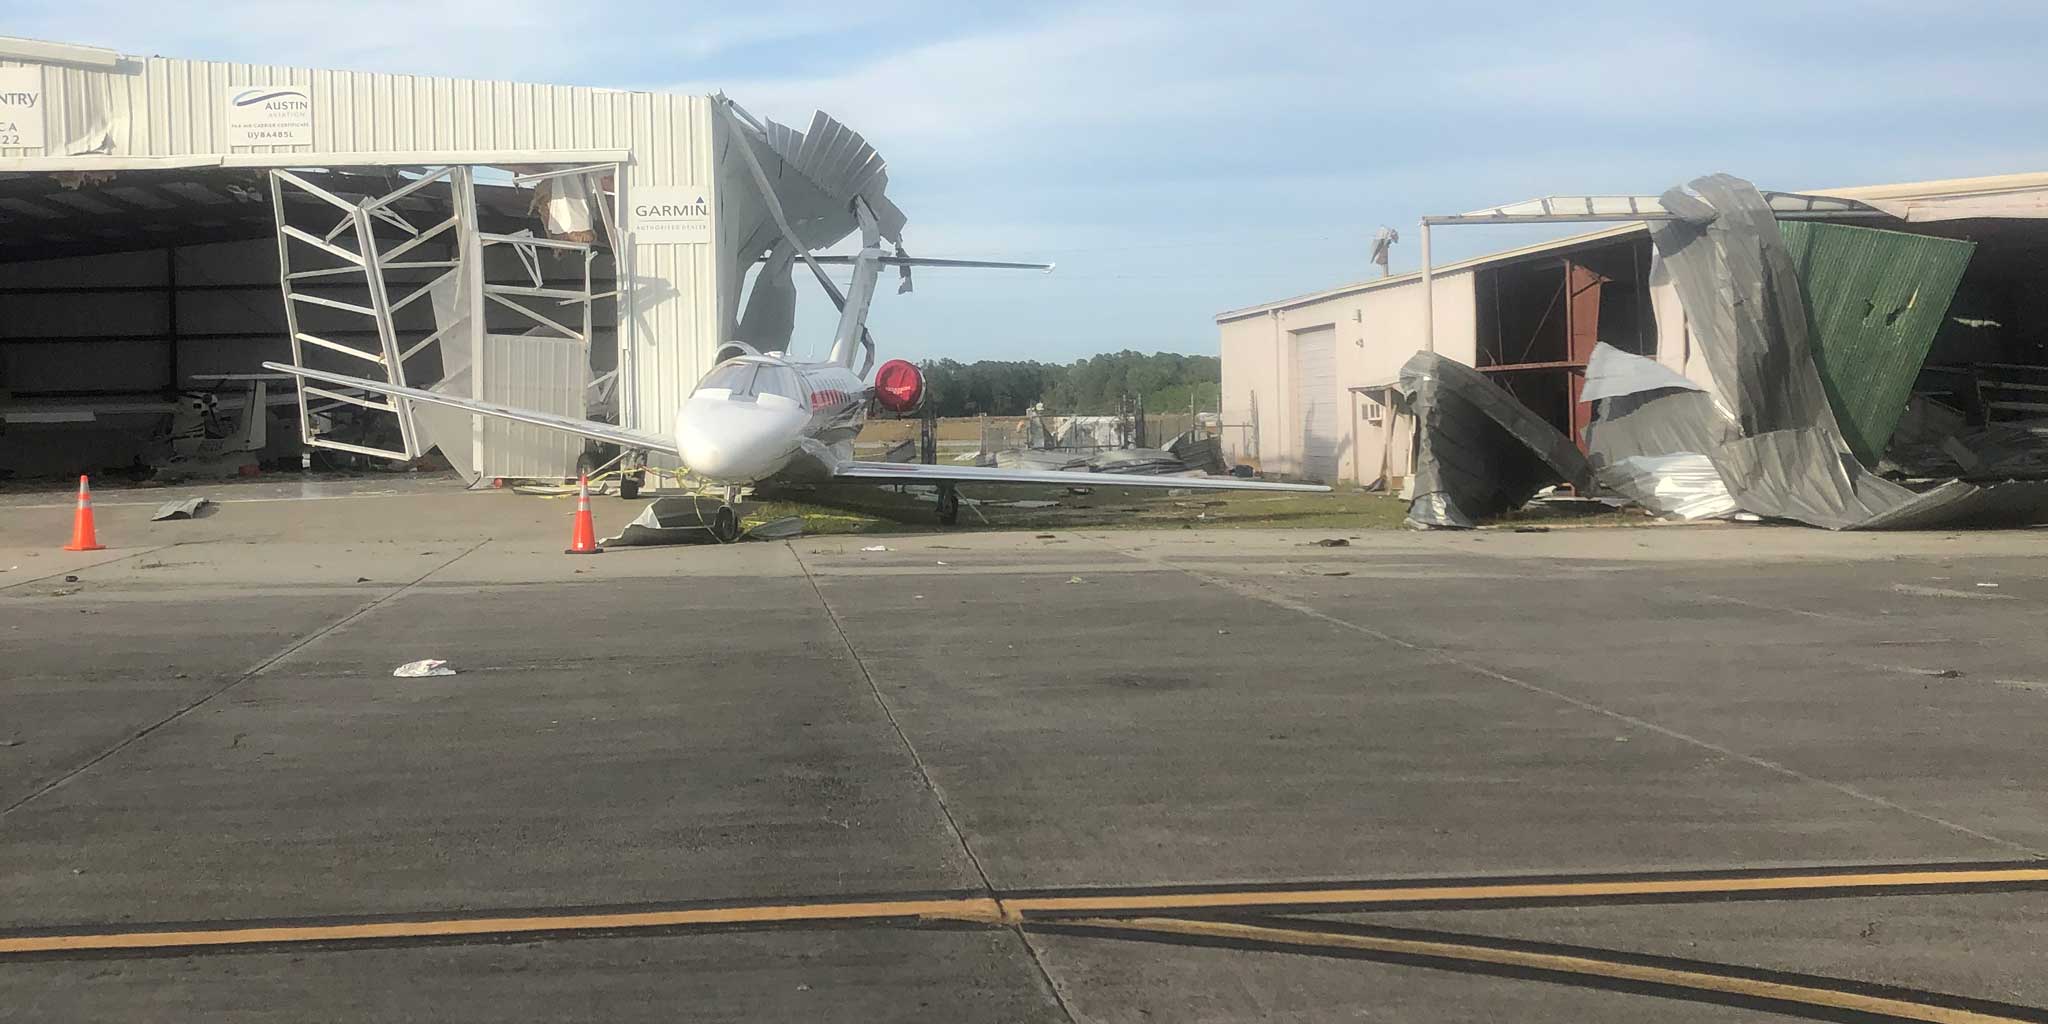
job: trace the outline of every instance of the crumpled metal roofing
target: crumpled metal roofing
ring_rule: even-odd
[[[843,207],[856,195],[864,197],[875,214],[883,237],[899,243],[907,217],[884,193],[887,185],[886,163],[876,150],[858,133],[820,111],[816,111],[808,130],[800,132],[771,120],[764,123],[765,141],[770,149],[813,186]],[[854,225],[849,214],[848,231]]]
[[[1692,181],[1694,196],[1676,187],[1664,195],[1665,206],[1688,218],[1655,226],[1651,235],[1680,295],[1722,396],[1735,407],[1734,436],[1704,449],[1738,504],[1747,511],[1833,529],[1895,529],[1969,525],[2015,525],[2048,521],[2048,484],[2010,482],[1983,487],[1957,480],[1919,493],[1869,472],[1851,453],[1819,375],[1795,266],[1769,207],[1748,183],[1724,174]],[[1682,394],[1659,397],[1634,414],[1684,398]],[[1715,427],[1710,421],[1691,425],[1711,438]]]
[[[1667,388],[1704,392],[1703,387],[1679,373],[1651,359],[1625,352],[1603,341],[1595,345],[1588,362],[1579,400],[1587,402]]]
[[[1571,440],[1480,372],[1432,352],[1419,352],[1402,367],[1396,389],[1406,410],[1416,418],[1419,443],[1408,522],[1431,527],[1473,528],[1478,518],[1518,507],[1546,485],[1569,483],[1586,496],[1596,492],[1592,467]]]

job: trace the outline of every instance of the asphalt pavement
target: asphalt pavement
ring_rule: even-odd
[[[69,496],[12,492],[0,508],[0,1020],[916,1020],[949,1021],[2048,1019],[2048,764],[2039,737],[2048,702],[2048,547],[2041,532],[1874,535],[1764,526],[1589,528],[1463,533],[1226,530],[913,533],[563,556],[571,502],[398,478],[307,485],[284,479],[217,487],[214,515],[152,524],[147,514],[177,491],[101,489],[96,508],[105,551],[68,554]],[[394,679],[395,666],[446,658],[455,676]],[[639,505],[599,498],[600,534],[627,521]]]

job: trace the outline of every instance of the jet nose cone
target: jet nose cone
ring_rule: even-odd
[[[723,481],[734,478],[739,467],[727,448],[701,435],[694,436],[686,428],[682,433],[679,449],[685,465],[691,472],[713,480]]]
[[[761,408],[757,403],[695,397],[686,403],[678,419],[678,449],[687,468],[695,475],[720,483],[751,483],[779,471],[795,447],[803,417],[781,415],[777,410]]]

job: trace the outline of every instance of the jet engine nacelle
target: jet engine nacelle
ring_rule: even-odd
[[[877,403],[883,408],[894,413],[904,413],[917,409],[924,396],[924,380],[921,372],[915,364],[902,359],[893,359],[884,363],[874,373],[874,392]]]

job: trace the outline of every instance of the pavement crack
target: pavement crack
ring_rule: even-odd
[[[13,589],[47,581],[67,575],[73,575],[87,570],[106,566],[155,553],[176,546],[175,544],[164,544],[135,551],[83,565],[56,570],[46,574],[0,585],[0,590]]]
[[[2048,857],[2048,852],[1907,806],[1847,784],[1807,774],[1782,763],[1753,755],[1536,683],[1524,680],[1452,653],[1443,648],[1411,640],[1330,614],[1251,582],[1200,572],[1158,557],[1144,555],[1118,547],[1102,537],[1083,535],[1086,539],[1127,558],[1179,572],[1223,589],[1412,651],[1519,688],[1795,780],[1833,790],[1837,793],[1965,835],[2034,857]]]
[[[288,644],[231,679],[151,724],[137,730],[91,758],[0,809],[0,820],[63,785],[157,731],[169,725],[225,693],[256,677],[305,647],[355,621],[386,602],[411,590],[427,579],[489,543],[490,538],[486,538],[437,564],[413,580],[364,603],[339,619]]]
[[[873,698],[934,799],[948,828],[980,880],[982,889],[993,899],[997,898],[996,890],[979,857],[972,848],[940,789],[933,779],[928,767],[905,731],[850,637],[841,618],[823,593],[816,577],[793,543],[784,542],[814,593],[845,650],[868,687]],[[1053,1001],[1069,1024],[1077,1020],[1020,920],[1004,920],[1003,925],[1017,938]]]

